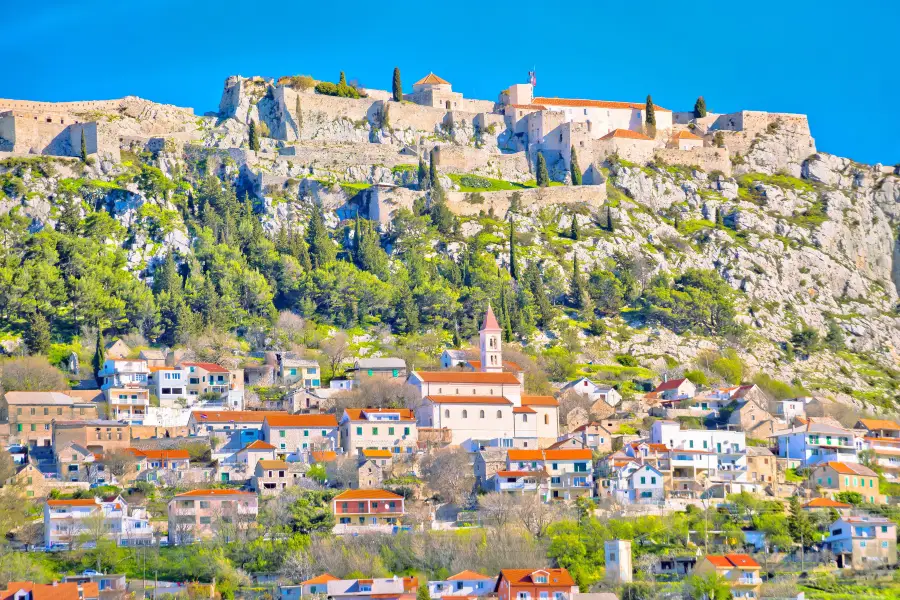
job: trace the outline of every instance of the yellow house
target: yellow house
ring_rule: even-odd
[[[760,576],[761,566],[747,554],[727,554],[725,555],[707,555],[697,564],[693,574],[704,577],[714,573],[723,577],[731,587],[733,599],[759,599],[762,581]]]
[[[878,474],[864,465],[856,463],[828,462],[817,466],[813,469],[812,476],[813,481],[820,487],[823,496],[834,499],[839,492],[856,492],[862,495],[865,502],[874,503],[886,503],[886,497],[880,494]]]

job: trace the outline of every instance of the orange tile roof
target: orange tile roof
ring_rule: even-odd
[[[362,449],[361,451],[362,455],[368,458],[391,458],[392,454],[390,450],[368,449]]]
[[[238,451],[253,450],[274,450],[275,446],[264,441],[260,440],[255,440],[240,450]]]
[[[383,413],[396,413],[400,416],[400,421],[414,421],[415,417],[413,412],[411,409],[401,408],[394,409],[386,408],[348,408],[344,410],[350,421],[363,421],[367,420],[363,417],[363,413],[370,413],[374,414]]]
[[[83,592],[83,596],[79,591],[79,584],[75,582],[58,582],[51,584],[36,584],[32,582],[9,582],[5,590],[0,590],[0,600],[11,600],[17,592],[22,591],[30,592],[30,596],[26,596],[31,600],[78,600],[82,598],[94,598],[99,597],[98,583],[92,582],[82,583],[80,588]]]
[[[802,506],[807,509],[814,508],[849,508],[852,506],[846,503],[840,502],[827,498],[816,498]]]
[[[281,411],[192,411],[192,417],[198,422],[219,422],[223,423],[234,422],[262,422],[268,416],[272,416],[287,415],[288,413]]]
[[[311,455],[314,461],[318,463],[325,462],[330,462],[336,460],[337,455],[335,451],[312,451]]]
[[[266,417],[266,421],[270,427],[325,427],[336,428],[338,425],[336,417],[330,414],[303,414],[289,415],[286,414],[282,415],[271,415]]]
[[[347,490],[334,497],[334,501],[355,500],[390,500],[403,499],[403,496],[381,489],[354,489]]]
[[[547,110],[546,106],[535,104],[510,104],[510,108],[525,110]]]
[[[859,419],[859,422],[862,423],[865,428],[869,430],[891,430],[893,431],[900,430],[900,424],[893,421],[880,419]]]
[[[183,362],[180,366],[189,367],[198,367],[203,369],[209,372],[214,372],[225,373],[229,372],[229,370],[219,365],[214,363],[204,362]]]
[[[136,456],[151,459],[158,459],[162,460],[171,459],[181,460],[190,458],[188,451],[175,449],[173,450],[143,450],[135,448],[127,448],[126,450],[130,452]]]
[[[559,406],[558,400],[552,396],[534,395],[523,395],[521,398],[521,402],[523,406]]]
[[[674,379],[670,380],[660,383],[654,391],[657,392],[672,390],[676,389],[687,379],[683,378],[678,379]]]
[[[646,107],[646,103],[637,103],[614,101],[608,101],[577,99],[571,99],[548,97],[535,97],[531,100],[535,104],[541,104],[549,107],[556,106],[588,108],[588,107],[614,109],[631,109],[644,111]],[[670,112],[672,111],[654,104],[654,111]]]
[[[463,580],[484,580],[493,579],[493,578],[474,571],[469,570],[465,570],[447,578],[448,581]],[[444,599],[448,596],[443,596]]]
[[[503,361],[503,368],[506,370],[514,373],[523,371],[523,369],[517,364],[511,361]],[[481,360],[467,360],[468,365],[476,372],[480,372],[481,368]]]
[[[506,579],[509,583],[510,587],[521,587],[525,586],[532,587],[536,585],[531,576],[536,572],[544,572],[548,574],[548,582],[545,584],[537,584],[548,586],[572,586],[576,585],[574,581],[567,570],[563,568],[557,568],[553,569],[505,569],[500,571],[500,579]]]
[[[472,384],[499,384],[522,385],[519,381],[512,373],[504,372],[495,373],[473,372],[443,371],[426,372],[424,371],[417,371],[412,374],[427,383]]]
[[[428,84],[437,85],[442,84],[449,85],[449,82],[436,75],[432,72],[427,75],[423,78],[413,84],[418,85]]]
[[[849,475],[858,475],[876,477],[877,473],[865,466],[857,463],[828,462],[827,465],[840,474]]]
[[[504,397],[498,396],[459,396],[437,395],[430,395],[425,398],[436,404],[473,404],[496,405],[512,405],[511,401]]]
[[[260,460],[256,463],[264,469],[288,469],[288,463],[282,460]]]
[[[702,138],[690,132],[690,131],[683,130],[677,132],[673,135],[673,139],[702,140]]]
[[[523,406],[519,407],[515,407],[513,410],[513,414],[536,414],[536,411],[534,409],[527,406]]]
[[[326,583],[330,581],[336,581],[340,579],[327,573],[325,573],[312,578],[312,579],[301,582],[301,585],[311,585],[315,584]]]
[[[47,500],[47,504],[50,506],[99,506],[94,498],[89,499],[67,499]]]
[[[644,134],[626,129],[616,129],[608,133],[600,138],[604,140],[615,139],[633,139],[638,140],[651,141],[652,139]]]
[[[255,496],[252,492],[230,489],[198,489],[174,495],[175,498],[186,497],[226,496],[236,496],[240,495],[249,496]]]
[[[588,449],[563,449],[549,450],[512,449],[508,451],[508,459],[511,461],[531,461],[554,460],[590,460],[593,456],[592,451]]]

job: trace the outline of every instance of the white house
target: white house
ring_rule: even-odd
[[[148,545],[153,543],[153,531],[150,526],[148,513],[143,508],[130,508],[121,496],[102,499],[98,498],[62,500],[47,500],[44,505],[44,541],[46,549],[68,547],[79,538],[95,538],[110,539],[123,546]],[[92,545],[94,541],[89,539],[86,545]]]
[[[671,146],[677,149],[687,151],[696,148],[702,148],[704,144],[702,138],[686,130],[682,130],[673,134],[671,141]]]
[[[771,437],[778,441],[778,457],[794,460],[799,460],[802,466],[809,466],[825,462],[859,462],[857,454],[856,437],[852,431],[840,427],[819,423],[807,422],[809,423],[774,433]]]
[[[680,400],[693,398],[696,394],[696,385],[687,378],[681,378],[679,379],[667,380],[658,385],[654,391],[657,396],[664,400]]]
[[[572,392],[587,396],[592,402],[599,399],[604,401],[611,406],[616,406],[621,402],[622,398],[621,394],[612,386],[597,384],[585,377],[581,377],[568,383],[560,389],[560,393]]]
[[[625,471],[626,475],[618,480],[614,492],[616,500],[625,504],[656,504],[665,501],[664,476],[658,469],[647,463]]]
[[[494,578],[474,571],[466,570],[449,577],[445,580],[429,581],[428,586],[430,598],[441,598],[445,596],[457,597],[482,596],[493,592]]]

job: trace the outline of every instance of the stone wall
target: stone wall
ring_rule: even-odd
[[[523,211],[528,211],[547,206],[563,204],[587,204],[598,208],[605,203],[607,196],[606,186],[582,185],[584,186],[559,186],[518,190]],[[477,195],[464,192],[447,192],[447,205],[456,215],[476,215],[483,211],[491,212],[500,217],[506,216],[512,196],[516,191],[481,192]],[[473,203],[479,196],[484,200],[480,203]]]
[[[470,173],[517,182],[523,182],[533,178],[528,158],[526,152],[521,152],[510,154],[488,151],[471,147],[450,145],[440,145],[435,148],[435,156],[441,172],[463,174]]]
[[[652,158],[657,147],[655,141],[624,138],[613,138],[609,139],[593,140],[593,153],[595,161],[601,161],[614,154],[625,160],[639,164],[644,164]]]
[[[708,173],[717,170],[731,176],[732,168],[729,152],[726,148],[706,147],[699,147],[688,150],[683,150],[668,148],[657,148],[654,155],[668,165],[697,166]]]

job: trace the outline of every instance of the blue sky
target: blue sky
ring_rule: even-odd
[[[733,2],[694,0],[690,2],[577,0],[565,2],[403,2],[315,1],[276,2],[96,1],[5,2],[0,40],[0,97],[51,101],[99,99],[136,95],[161,102],[193,107],[198,114],[216,109],[224,79],[230,74],[276,76],[301,73],[335,81],[341,69],[365,86],[389,89],[393,66],[401,67],[405,89],[430,70],[447,79],[467,97],[494,99],[507,84],[523,81],[533,65],[537,70],[537,94],[611,100],[642,101],[649,92],[657,104],[676,110],[689,110],[698,95],[704,95],[710,111],[727,112],[742,109],[808,113],[818,149],[868,163],[900,163],[900,121],[895,110],[900,102],[897,37],[900,9],[898,0],[764,0]]]

